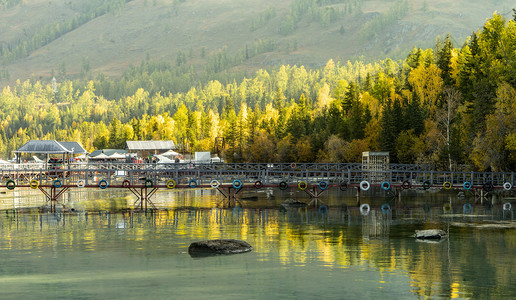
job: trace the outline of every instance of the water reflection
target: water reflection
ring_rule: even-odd
[[[516,283],[516,224],[513,211],[504,209],[503,203],[476,203],[468,199],[414,198],[401,202],[381,197],[363,198],[361,204],[351,195],[344,197],[331,193],[321,200],[326,207],[291,207],[280,209],[279,205],[287,198],[303,199],[301,194],[286,193],[282,194],[258,193],[250,200],[242,200],[244,207],[215,208],[221,196],[209,191],[158,193],[154,203],[161,209],[139,212],[129,209],[135,200],[122,193],[114,193],[107,199],[94,194],[86,196],[70,193],[65,200],[67,209],[57,213],[44,212],[40,207],[46,200],[34,200],[31,195],[17,199],[17,206],[0,211],[0,252],[3,258],[0,286],[4,298],[26,298],[31,295],[59,298],[71,298],[63,290],[73,290],[83,298],[169,298],[171,293],[179,299],[202,295],[218,298],[233,298],[254,295],[258,298],[320,298],[374,297],[411,298],[415,296],[442,298],[515,298],[516,292],[513,287]],[[193,259],[186,254],[189,244],[194,241],[227,238],[246,240],[254,247],[253,252],[232,257]],[[421,243],[410,237],[416,229],[444,229],[450,237],[437,243]],[[49,286],[63,287],[62,293],[53,289],[49,292]],[[370,204],[370,210],[359,209],[364,202]],[[221,278],[233,284],[221,286]],[[199,282],[195,289],[188,288],[192,282]],[[48,283],[50,274],[54,284]],[[28,200],[30,205],[21,205]]]

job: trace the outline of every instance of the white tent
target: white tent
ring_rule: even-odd
[[[89,158],[92,159],[107,159],[110,157],[106,155],[107,154],[101,153],[93,157],[90,156]]]
[[[124,159],[126,158],[126,154],[121,154],[116,152],[111,155],[107,157],[110,159]]]
[[[179,155],[181,154],[172,150],[169,150],[167,151],[166,152],[161,154],[162,156],[169,157],[174,157]]]

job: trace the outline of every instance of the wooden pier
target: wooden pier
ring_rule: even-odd
[[[511,191],[515,183],[515,172],[482,172],[460,171],[455,172],[435,171],[416,165],[401,165],[391,164],[388,171],[370,171],[362,169],[362,164],[326,164],[310,163],[306,164],[260,163],[252,164],[202,163],[145,164],[133,163],[72,163],[61,169],[45,169],[42,165],[32,164],[12,164],[0,165],[0,185],[10,190],[18,188],[29,188],[41,190],[54,207],[63,193],[70,189],[92,188],[99,189],[127,189],[135,195],[142,209],[147,209],[148,205],[153,206],[151,199],[158,189],[172,189],[215,188],[228,200],[228,206],[234,206],[240,193],[245,189],[260,189],[266,187],[272,187],[280,189],[297,188],[306,192],[315,202],[324,191],[331,188],[337,188],[344,191],[355,187],[358,193],[367,191],[373,188],[387,191],[392,190],[399,192],[403,190],[440,188],[445,190],[454,189],[471,190],[481,194],[499,190]]]

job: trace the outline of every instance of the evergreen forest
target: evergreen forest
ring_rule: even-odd
[[[131,67],[119,78],[109,78],[100,73],[96,78],[44,81],[32,79],[6,86],[0,93],[0,157],[11,158],[11,152],[32,139],[53,139],[61,141],[78,141],[89,151],[108,148],[124,148],[126,140],[173,140],[181,152],[209,151],[217,153],[228,162],[360,162],[362,151],[390,151],[391,163],[432,164],[436,169],[453,170],[464,168],[475,170],[504,171],[516,169],[516,12],[510,21],[496,13],[461,45],[453,45],[451,37],[438,38],[433,49],[413,48],[402,61],[387,59],[375,62],[330,60],[322,68],[311,68],[300,65],[284,65],[261,69],[251,76],[228,71],[233,62],[275,48],[274,42],[261,40],[243,49],[235,56],[231,56],[223,49],[208,58],[207,69],[200,74],[185,63],[188,53],[180,53],[175,62],[155,61],[148,58]],[[88,70],[87,60],[84,64],[85,75]]]

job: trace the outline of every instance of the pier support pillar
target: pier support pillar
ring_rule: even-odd
[[[148,204],[149,204],[153,207],[151,208],[157,209],[151,200],[151,198],[159,188],[157,187],[150,188],[146,187],[142,187],[138,189],[133,187],[129,187],[129,189],[137,198],[137,199],[134,204],[135,206],[139,201],[140,203],[140,209],[143,210],[147,210],[148,208]]]
[[[311,200],[309,204],[310,205],[314,204],[314,207],[318,207],[318,202],[321,200],[319,199],[320,195],[328,188],[324,189],[321,189],[317,187],[319,186],[314,186],[310,189],[305,189],[304,191],[310,196]]]
[[[40,186],[39,185],[38,189],[43,192],[47,199],[50,203],[51,208],[51,212],[56,212],[56,205],[59,199],[69,188],[70,187],[63,187],[59,189],[53,186],[50,187],[50,191],[45,190],[45,188]]]
[[[231,208],[236,206],[237,202],[241,205],[241,204],[238,198],[238,194],[243,191],[246,187],[235,188],[232,186],[223,186],[221,185],[217,187],[217,189],[224,197],[227,201],[227,207]],[[225,203],[223,203],[223,206],[225,206]]]

